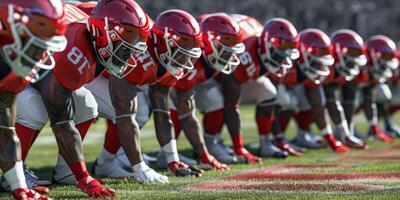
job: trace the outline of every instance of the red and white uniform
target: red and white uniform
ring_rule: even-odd
[[[68,43],[66,49],[62,52],[54,54],[56,65],[52,72],[60,84],[73,92],[74,101],[76,114],[74,120],[75,124],[78,124],[94,118],[97,116],[97,104],[91,93],[82,86],[94,80],[96,75],[100,75],[103,69],[98,69],[96,74],[96,68],[98,67],[95,60],[95,55],[91,45],[92,45],[86,26],[87,15],[75,7],[68,5],[65,9],[73,9],[75,15],[68,15],[68,19],[71,21],[82,21],[78,22],[70,23],[65,36],[67,37]],[[17,96],[17,123],[18,123],[35,130],[41,130],[48,120],[48,116],[39,91],[32,87],[28,87]]]
[[[155,56],[153,51],[154,47],[150,39],[147,43],[148,49],[144,54],[136,54],[135,58],[137,62],[137,66],[125,78],[130,83],[139,87],[142,91],[137,94],[137,107],[136,120],[141,128],[145,123],[149,120],[150,112],[150,104],[148,96],[148,85],[158,84],[172,87],[178,81],[175,77],[169,73],[160,65]],[[91,83],[85,86],[85,87],[91,91],[98,103],[98,109],[100,116],[110,120],[115,120],[115,110],[113,106],[109,92],[109,83],[107,75],[105,76],[101,76]]]
[[[231,75],[236,81],[242,85],[242,101],[250,101],[258,103],[275,99],[277,92],[276,88],[269,79],[265,75],[267,72],[260,62],[260,59],[258,53],[258,37],[263,29],[263,26],[254,18],[242,15],[230,15],[239,25],[243,34],[243,42],[245,45],[245,52],[239,55],[240,64]],[[196,102],[199,109],[203,112],[211,112],[223,108],[223,101],[224,101],[219,84],[214,80],[210,80],[205,82],[196,88]]]

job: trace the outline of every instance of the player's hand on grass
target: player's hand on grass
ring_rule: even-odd
[[[107,188],[101,184],[98,180],[95,179],[90,176],[87,176],[79,180],[76,186],[79,189],[83,192],[88,195],[88,197],[96,199],[100,198],[101,199],[110,199],[108,198],[114,199],[114,198],[116,195],[114,190],[110,188]]]
[[[136,164],[133,168],[134,173],[134,177],[138,182],[143,183],[149,183],[156,184],[158,183],[165,184],[169,183],[168,178],[169,177],[160,174],[155,171],[142,161],[141,163]]]
[[[172,175],[173,174],[174,176],[183,177],[190,176],[195,177],[199,177],[203,175],[204,171],[193,166],[191,166],[187,165],[182,162],[178,161],[174,161],[169,163],[168,164],[168,169]]]

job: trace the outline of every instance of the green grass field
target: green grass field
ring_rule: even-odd
[[[118,199],[400,199],[400,183],[391,183],[394,189],[390,189],[377,192],[361,193],[338,193],[334,194],[319,192],[303,192],[289,191],[285,192],[252,190],[244,191],[202,191],[185,189],[184,187],[189,184],[213,180],[217,179],[221,177],[241,172],[246,170],[284,164],[340,164],[332,160],[336,155],[326,148],[321,150],[309,150],[301,157],[297,158],[291,157],[285,160],[271,159],[264,159],[262,164],[255,165],[235,164],[230,166],[232,170],[222,173],[207,171],[203,177],[197,178],[183,178],[169,177],[170,184],[166,185],[154,185],[140,184],[132,180],[113,180],[107,179],[102,181],[107,185],[117,190]],[[34,145],[27,159],[27,165],[45,179],[51,179],[54,165],[56,161],[57,147],[55,142],[46,140],[53,137],[49,129],[47,127],[39,137],[39,143]],[[351,172],[365,173],[372,172],[400,172],[400,162],[381,162],[364,161],[357,163],[355,167],[344,169],[327,170],[332,173]],[[91,165],[100,151],[103,143],[103,135],[105,126],[104,121],[101,120],[92,127],[84,147],[86,161]],[[250,106],[241,106],[243,131],[246,144],[254,143],[258,142],[258,136],[254,120],[254,107]],[[84,195],[72,186],[58,186],[52,186],[49,196],[58,199],[85,199]],[[149,153],[158,147],[154,132],[152,123],[149,123],[143,131],[142,143],[143,151]],[[177,144],[180,151],[189,156],[192,154],[190,146],[184,137],[181,137]],[[387,144],[377,141],[369,142],[370,149],[377,149],[382,148]],[[360,129],[366,131],[366,124],[363,116],[357,116],[357,124]],[[295,128],[292,122],[287,136],[289,139],[293,137]],[[226,144],[230,144],[230,140],[228,135],[225,130],[223,134]],[[3,192],[0,196],[1,199],[9,199],[9,195]],[[400,145],[400,140],[397,140],[393,145]],[[397,115],[396,119],[399,124],[400,119]],[[256,153],[256,148],[251,150]],[[167,174],[165,170],[162,173]]]

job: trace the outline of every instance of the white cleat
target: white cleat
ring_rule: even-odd
[[[103,178],[125,178],[132,177],[133,175],[133,173],[129,172],[120,166],[118,162],[115,158],[112,159],[104,160],[104,162],[100,164],[99,163],[97,159],[92,167],[92,172],[95,176]]]
[[[47,186],[51,185],[51,182],[47,180],[42,179],[39,177],[32,171],[24,166],[24,170],[25,178],[27,179],[27,183],[29,181],[35,183],[35,185],[42,186]]]
[[[132,167],[133,171],[133,178],[139,182],[141,183],[160,184],[165,184],[169,183],[168,178],[169,177],[160,174],[155,171],[146,164],[143,162],[137,164]]]
[[[127,169],[132,167],[131,164],[124,151],[123,148],[120,148],[116,154],[115,157],[119,165],[123,168]],[[154,163],[158,160],[156,159],[158,158],[150,156],[142,152],[143,160],[147,165],[150,165],[150,163]]]
[[[215,135],[204,134],[204,138],[206,146],[210,154],[214,156],[217,160],[223,163],[233,163],[238,162],[238,160],[236,156],[233,155],[235,154],[230,153],[228,149],[222,142],[220,138],[219,134],[214,136]]]

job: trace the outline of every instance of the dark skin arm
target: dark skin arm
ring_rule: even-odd
[[[136,97],[139,90],[136,85],[133,85],[125,79],[119,79],[113,76],[111,76],[109,80],[110,95],[117,117],[116,122],[118,129],[118,136],[121,144],[132,166],[137,164],[143,161],[140,146],[140,140],[139,136],[140,130],[138,125],[134,117],[137,111],[137,106]]]
[[[325,116],[325,106],[323,105],[321,91],[319,88],[305,88],[305,90],[306,96],[312,108],[312,110],[315,122],[320,130],[324,129],[327,125],[327,120]]]
[[[339,100],[339,95],[340,90],[339,89],[339,85],[335,84],[330,84],[328,85],[324,85],[324,90],[325,96],[327,100],[326,105],[327,109],[332,120],[336,125],[340,124],[344,119],[345,121],[345,116],[342,105],[341,104]]]
[[[84,160],[82,146],[82,141],[79,132],[75,127],[75,125],[72,121],[75,113],[74,103],[73,102],[72,91],[62,86],[50,72],[46,77],[37,84],[36,87],[40,92],[45,106],[50,119],[52,129],[55,135],[59,149],[60,153],[69,165]]]
[[[0,167],[4,173],[5,172],[12,168],[15,164],[15,162],[21,160],[20,142],[14,130],[8,129],[5,127],[14,127],[15,123],[16,110],[15,101],[17,95],[5,92],[0,92],[0,125],[4,127],[0,129]]]
[[[169,106],[168,101],[169,95],[171,88],[166,86],[156,84],[151,86],[150,87],[149,94],[150,100],[154,115],[154,121],[157,138],[161,147],[162,147],[169,143],[173,139],[175,138],[172,122],[170,118],[169,111]]]
[[[345,116],[348,123],[351,124],[353,115],[354,115],[355,105],[355,96],[358,89],[359,89],[357,83],[354,81],[350,81],[352,82],[348,82],[342,86],[343,105],[344,111]]]
[[[195,102],[192,90],[187,91],[183,91],[176,89],[172,99],[177,108],[178,116],[180,123],[185,134],[195,151],[195,152],[199,154],[202,152],[206,151],[206,149],[201,129],[198,121],[195,115]]]
[[[240,134],[241,130],[240,117],[240,111],[234,106],[240,103],[240,101],[241,85],[235,80],[233,76],[227,75],[222,75],[219,81],[221,83],[223,96],[224,96],[224,116],[231,116],[229,117],[224,117],[224,121],[227,126],[228,130],[231,135],[235,135]]]
[[[373,90],[375,86],[376,85],[369,85],[363,88],[362,89],[363,97],[363,101],[362,106],[365,114],[368,120],[372,120],[375,117],[377,117],[377,109],[376,104],[374,100],[373,94]]]

